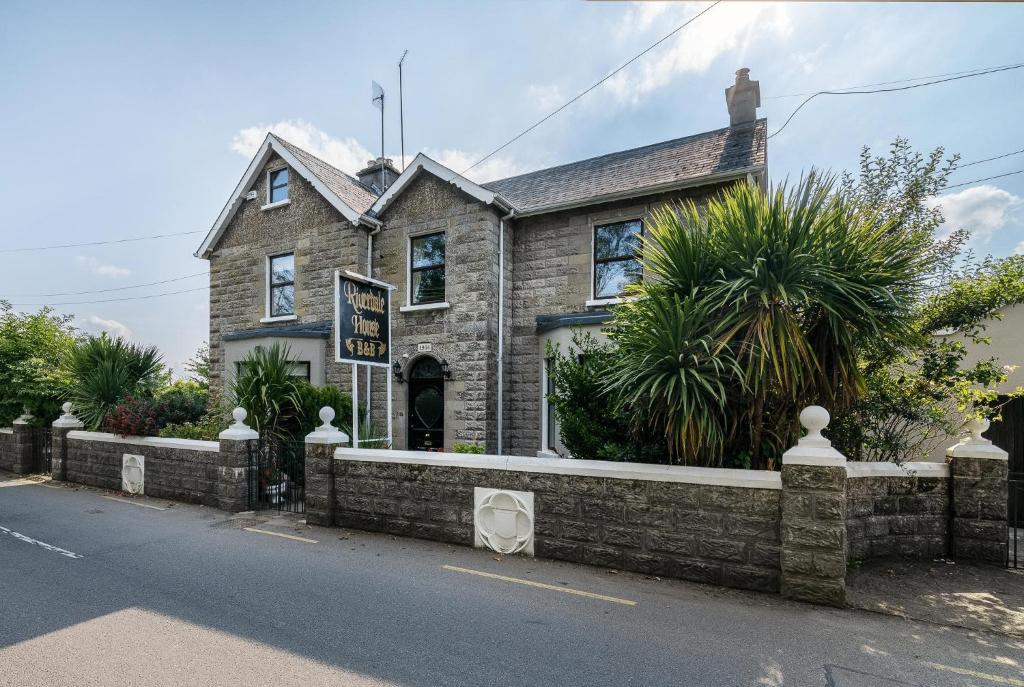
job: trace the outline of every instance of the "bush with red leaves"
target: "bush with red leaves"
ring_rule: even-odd
[[[153,400],[128,397],[103,419],[102,426],[104,431],[123,436],[152,436],[158,433],[157,411]]]

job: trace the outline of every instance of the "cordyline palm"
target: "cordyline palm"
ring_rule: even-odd
[[[120,403],[129,397],[150,397],[164,378],[164,369],[158,349],[154,346],[144,346],[128,342],[120,338],[110,338],[105,334],[99,337],[90,336],[78,342],[69,353],[64,365],[70,385],[68,395],[76,414],[88,429],[97,429],[106,416]]]
[[[234,405],[244,408],[248,414],[248,420],[254,429],[263,435],[278,438],[288,438],[291,427],[297,420],[296,400],[299,394],[299,381],[292,373],[292,365],[289,346],[276,343],[269,348],[257,347],[250,352],[240,364],[238,372],[232,384],[231,395]]]
[[[913,240],[833,193],[833,180],[812,174],[788,194],[784,186],[767,195],[754,184],[738,183],[699,211],[692,203],[655,213],[642,245],[646,281],[632,291],[638,302],[653,302],[666,320],[660,326],[631,316],[637,308],[625,307],[616,312],[613,337],[620,343],[623,373],[628,369],[632,375],[613,381],[615,390],[642,386],[651,397],[650,403],[663,409],[657,420],[681,458],[712,449],[718,441],[701,441],[677,428],[693,426],[692,408],[678,403],[679,390],[666,388],[655,370],[645,372],[639,339],[664,339],[661,327],[675,331],[691,313],[682,304],[690,299],[706,321],[704,332],[710,339],[709,349],[721,362],[721,382],[730,392],[723,422],[724,446],[730,451],[749,452],[756,467],[763,467],[795,440],[798,430],[795,421],[800,406],[817,402],[835,411],[843,409],[863,391],[863,380],[857,366],[859,346],[869,338],[911,336],[908,314],[919,288],[924,259]],[[710,454],[702,460],[716,463],[718,458]],[[625,346],[624,332],[629,332],[631,346]]]

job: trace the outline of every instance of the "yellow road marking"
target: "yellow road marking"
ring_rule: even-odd
[[[923,664],[935,669],[986,680],[1000,684],[1010,685],[1014,687],[1024,687],[1024,681],[976,671],[929,662]]]
[[[636,601],[589,592],[566,587],[548,584],[525,579],[448,565],[443,565],[442,568],[449,571],[458,572],[514,583],[537,588],[591,598],[629,606],[637,606]]]
[[[245,531],[263,534],[307,543],[316,544],[320,542],[317,540],[311,539],[293,535],[275,532],[251,527],[246,527],[242,529]]]
[[[101,495],[102,498],[127,504],[157,510],[164,511],[168,508],[159,507],[143,503],[111,496]]]

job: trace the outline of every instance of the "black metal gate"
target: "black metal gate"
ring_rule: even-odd
[[[52,468],[52,438],[51,429],[47,427],[36,427],[31,429],[31,439],[32,473],[51,474]]]
[[[305,513],[304,495],[305,487],[305,445],[303,441],[284,441],[272,438],[261,438],[260,440],[250,441],[248,449],[248,505],[251,510],[274,510],[298,513]]]
[[[1008,561],[1009,567],[1024,569],[1024,472],[1010,472],[1009,477],[1009,492],[1008,515],[1009,520]]]

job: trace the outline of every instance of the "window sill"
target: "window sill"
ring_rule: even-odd
[[[298,319],[297,315],[287,315],[271,317],[264,317],[260,319],[260,323],[270,323],[279,322],[294,321]]]
[[[536,452],[536,458],[555,459],[562,457],[557,453],[544,449]]]
[[[589,308],[594,307],[601,307],[609,305],[617,305],[623,303],[624,299],[620,297],[613,298],[593,299],[586,301],[585,306]]]
[[[277,208],[285,206],[290,204],[290,198],[279,201],[263,205],[260,209],[264,211]]]
[[[447,302],[441,302],[437,303],[430,303],[426,304],[401,306],[399,310],[403,313],[412,312],[438,310],[444,310],[449,308],[450,304]]]

